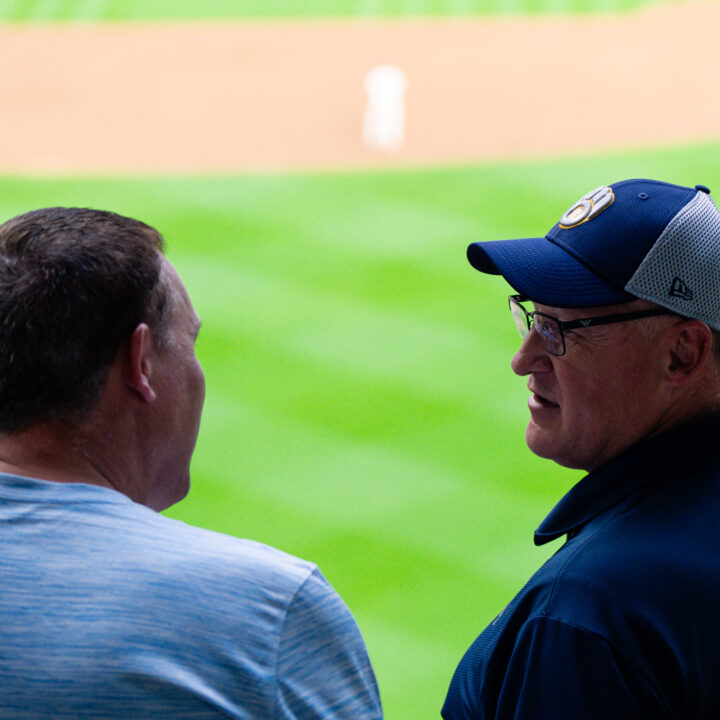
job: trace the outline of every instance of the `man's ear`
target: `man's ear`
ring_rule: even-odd
[[[712,342],[712,335],[710,329],[703,322],[696,320],[685,320],[672,327],[671,333],[670,361],[667,366],[668,376],[674,386],[682,386],[693,378],[704,366],[711,350]]]
[[[152,366],[150,351],[153,343],[150,330],[146,323],[141,323],[134,330],[128,340],[125,362],[123,366],[123,380],[126,385],[137,392],[144,402],[151,403],[156,399],[156,394],[151,384]]]

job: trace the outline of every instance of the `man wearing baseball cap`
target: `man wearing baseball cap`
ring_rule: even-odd
[[[637,178],[597,188],[572,205],[545,237],[473,243],[468,250],[469,262],[482,273],[501,274],[514,289],[508,304],[523,341],[511,364],[515,373],[527,377],[530,417],[526,432],[527,445],[535,454],[589,473],[563,497],[534,534],[537,546],[565,535],[565,542],[468,649],[453,677],[442,713],[445,720],[504,718],[547,719],[720,718],[720,414],[720,216],[705,186],[690,188]]]

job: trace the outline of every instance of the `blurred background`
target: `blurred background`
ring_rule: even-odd
[[[0,0],[0,220],[49,204],[96,207],[134,216],[158,228],[204,322],[197,348],[209,385],[189,497],[166,514],[217,531],[259,540],[317,563],[353,611],[368,643],[388,720],[437,718],[452,674],[464,650],[558,545],[534,548],[531,533],[580,475],[532,456],[524,444],[528,394],[524,379],[513,376],[508,362],[520,342],[508,312],[506,283],[471,270],[464,249],[475,240],[543,235],[576,199],[597,186],[637,176],[720,190],[720,119],[712,34],[720,21],[718,4],[627,0],[43,0]]]

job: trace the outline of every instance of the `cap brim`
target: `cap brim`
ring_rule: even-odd
[[[467,256],[471,265],[482,272],[502,275],[512,288],[532,301],[556,307],[588,307],[617,304],[638,299],[623,290],[611,285],[590,270],[570,254],[546,238],[528,238],[498,241],[475,242],[468,247]]]

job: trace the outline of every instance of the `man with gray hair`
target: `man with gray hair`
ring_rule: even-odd
[[[528,378],[530,419],[526,431],[526,443],[536,455],[589,472],[559,502],[534,534],[538,546],[565,535],[565,542],[471,646],[455,671],[442,713],[445,720],[490,719],[577,719],[720,718],[720,621],[716,607],[720,591],[720,343],[720,215],[705,186],[686,187],[648,180],[630,180],[595,189],[572,205],[545,237],[473,243],[468,250],[469,263],[482,272],[502,275],[515,291],[508,304],[523,341],[511,364],[514,372]]]
[[[376,683],[359,630],[346,606],[314,565],[257,543],[189,526],[157,513],[184,498],[190,487],[190,460],[196,442],[205,392],[204,376],[193,347],[201,324],[180,278],[162,253],[164,241],[154,229],[138,221],[109,212],[72,208],[50,208],[26,213],[0,225],[0,649],[0,716],[5,720],[222,719],[247,720],[379,720],[382,716]]]

